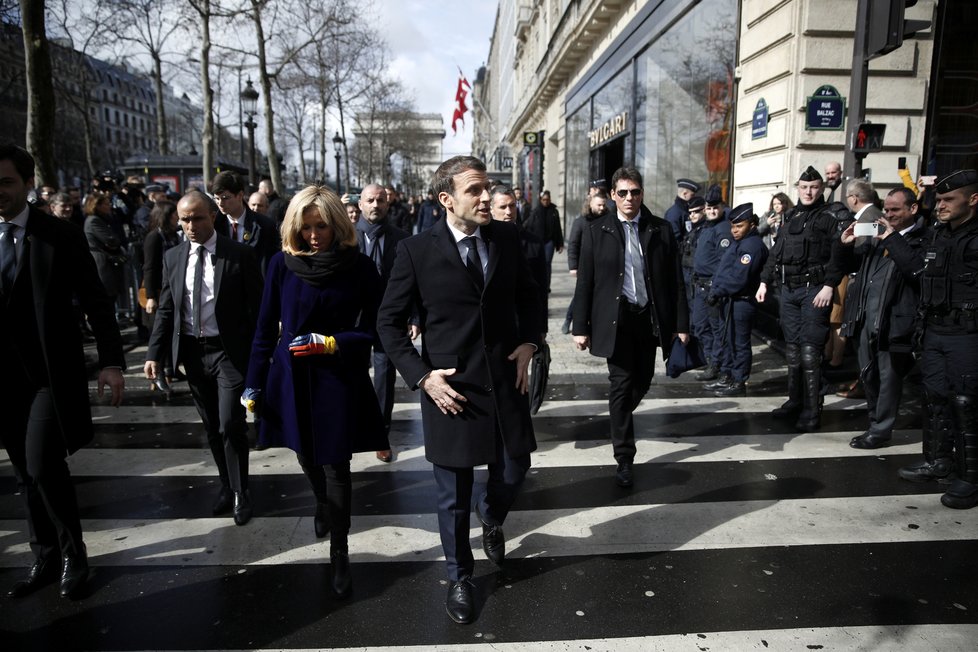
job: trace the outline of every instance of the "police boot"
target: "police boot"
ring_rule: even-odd
[[[716,381],[705,384],[704,389],[708,391],[713,391],[727,386],[733,383],[732,376],[728,373],[722,373]]]
[[[728,384],[713,391],[714,395],[718,397],[735,396],[741,396],[746,394],[746,385],[744,381],[738,381],[730,380],[732,381]]]
[[[954,480],[941,499],[942,504],[948,507],[958,509],[968,509],[978,505],[978,397],[958,394],[951,399],[951,409],[954,428],[955,458],[958,478]]]
[[[718,379],[719,370],[718,366],[714,361],[709,361],[707,366],[704,371],[697,375],[696,379],[699,381],[712,381]]]
[[[786,357],[788,372],[788,400],[779,407],[772,411],[772,417],[779,419],[795,419],[803,407],[802,398],[801,363],[800,345],[788,343],[786,347]]]
[[[930,394],[924,396],[925,411],[922,438],[923,461],[900,468],[897,474],[903,479],[914,482],[924,482],[946,478],[954,468],[952,454],[954,441],[951,432],[951,421],[950,410],[946,398]]]
[[[802,386],[803,408],[795,425],[796,430],[809,431],[817,429],[820,424],[820,416],[822,405],[822,398],[820,390],[821,384],[821,351],[819,347],[808,345],[801,346],[802,376],[803,388]]]

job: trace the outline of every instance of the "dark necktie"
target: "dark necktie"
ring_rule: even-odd
[[[231,224],[232,228],[231,236],[233,240],[237,241],[238,222],[234,221],[233,220]]]
[[[16,226],[11,222],[0,222],[0,288],[5,292],[9,292],[13,285],[16,272],[16,250],[14,242],[13,233]]]
[[[641,248],[639,243],[638,232],[638,225],[635,221],[625,222],[628,236],[628,242],[631,252],[632,273],[636,303],[640,307],[644,307],[648,301],[643,272]]]
[[[197,249],[197,258],[193,286],[192,303],[194,336],[199,337],[203,336],[202,316],[201,316],[204,273],[204,266],[206,251],[205,246],[201,245]]]
[[[469,273],[480,289],[484,288],[484,277],[481,259],[477,246],[477,239],[471,235],[461,240],[469,247],[466,256],[466,266]]]
[[[370,256],[372,261],[375,263],[378,273],[382,274],[382,253],[380,241],[380,236],[373,238],[371,243]]]

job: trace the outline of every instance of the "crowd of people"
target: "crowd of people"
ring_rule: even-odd
[[[881,203],[870,183],[854,179],[844,186],[844,203],[827,199],[825,178],[842,180],[831,165],[823,176],[810,165],[797,177],[797,204],[780,192],[760,218],[751,203],[728,207],[721,188],[678,178],[676,199],[663,218],[647,209],[642,173],[627,165],[591,187],[565,243],[560,215],[545,189],[532,207],[519,190],[490,180],[484,164],[474,157],[454,156],[437,168],[426,200],[402,202],[395,189],[371,183],[354,196],[311,185],[285,201],[266,181],[251,189],[233,172],[219,173],[206,193],[195,188],[177,197],[132,179],[117,193],[104,178],[83,201],[42,187],[32,203],[34,161],[21,147],[0,145],[0,356],[16,368],[2,380],[16,407],[1,429],[27,509],[34,565],[9,594],[18,598],[58,580],[62,596],[78,597],[88,577],[88,562],[66,457],[93,438],[81,346],[85,331],[93,334],[99,355],[99,392],[108,385],[115,406],[122,400],[124,360],[119,319],[137,319],[148,341],[143,373],[161,392],[186,379],[221,480],[212,510],[245,527],[254,514],[250,490],[247,410],[254,413],[259,445],[291,448],[315,495],[314,534],[328,539],[332,590],[340,597],[350,596],[351,457],[369,451],[385,464],[395,458],[389,442],[396,372],[420,397],[426,459],[433,464],[439,529],[448,572],[447,614],[457,623],[471,623],[476,613],[469,528],[474,507],[488,560],[505,563],[504,522],[519,493],[536,446],[531,417],[531,367],[546,351],[552,259],[565,245],[576,288],[562,328],[579,350],[606,359],[614,482],[625,490],[635,484],[635,411],[652,383],[656,356],[688,351],[705,390],[717,396],[744,396],[750,385],[752,324],[760,305],[777,297],[788,371],[788,399],[772,413],[804,432],[820,427],[824,357],[831,354],[831,332],[855,345],[869,418],[868,431],[849,442],[855,448],[885,447],[891,438],[905,377],[918,362],[925,382],[924,460],[899,470],[904,480],[948,482],[941,502],[951,508],[978,505],[978,219],[978,172],[954,171],[932,186],[934,213],[925,215],[916,189],[894,188]],[[488,483],[476,493],[473,467],[488,464]]]

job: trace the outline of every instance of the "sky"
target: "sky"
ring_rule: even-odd
[[[465,128],[460,123],[457,136],[451,133],[451,118],[454,109],[459,67],[471,84],[479,67],[486,63],[498,4],[497,0],[377,0],[376,7],[392,55],[389,70],[413,94],[418,111],[437,113],[442,116],[446,134],[444,152],[446,157],[470,151],[472,138],[472,107],[471,96],[466,100],[470,111],[465,114]]]

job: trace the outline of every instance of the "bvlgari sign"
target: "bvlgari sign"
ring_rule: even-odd
[[[624,111],[619,114],[612,117],[606,122],[596,129],[589,132],[590,147],[593,148],[610,140],[626,131],[628,127],[627,120],[627,111]]]

